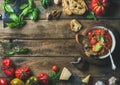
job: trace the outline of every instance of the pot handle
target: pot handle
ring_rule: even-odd
[[[87,70],[89,68],[89,64],[84,58],[80,57],[76,60],[78,61],[69,62],[77,68],[77,69],[82,70]]]

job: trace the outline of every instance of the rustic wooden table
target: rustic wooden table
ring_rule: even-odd
[[[71,16],[65,15],[63,12],[59,20],[52,20],[50,21],[46,20],[46,15],[45,17],[46,12],[50,12],[57,9],[62,10],[62,8],[63,7],[54,5],[49,7],[48,9],[43,9],[41,15],[40,13],[40,18],[37,23],[30,20],[27,20],[27,25],[20,29],[16,29],[4,28],[2,26],[2,21],[0,21],[0,39],[10,40],[11,39],[12,39],[14,44],[15,42],[19,43],[19,45],[30,49],[31,51],[30,53],[22,55],[15,55],[11,57],[15,63],[18,67],[25,66],[30,66],[34,74],[34,75],[38,76],[41,72],[44,72],[49,73],[51,69],[52,65],[57,65],[61,68],[66,67],[75,75],[77,75],[81,77],[85,77],[86,75],[91,74],[93,78],[92,84],[90,85],[94,85],[94,82],[98,80],[103,80],[107,82],[109,77],[114,76],[118,78],[120,77],[120,65],[119,60],[120,62],[120,54],[119,52],[120,48],[117,49],[117,54],[114,55],[115,64],[117,65],[117,68],[114,72],[111,68],[111,64],[102,66],[91,64],[90,63],[88,69],[84,71],[80,70],[79,69],[79,64],[75,66],[70,63],[72,61],[76,60],[77,58],[82,56],[79,49],[80,49],[77,43],[76,42],[75,37],[76,33],[72,32],[70,29],[70,28],[69,24],[72,19],[76,19],[80,21],[82,23],[83,27],[83,29],[87,27],[89,25],[93,23],[99,23],[101,22],[109,25],[113,28],[112,29],[116,30],[118,34],[117,36],[119,39],[120,35],[120,1],[118,0],[111,0],[111,4],[109,10],[105,16],[101,17],[97,17],[98,20],[90,20],[83,16],[77,16],[73,15]],[[3,0],[0,0],[0,13],[3,13],[1,6],[3,2]],[[40,0],[35,0],[36,3],[39,8],[40,6]],[[66,85],[66,82],[61,82],[57,84],[60,85]],[[0,72],[0,77],[4,77],[5,76],[4,74]],[[86,0],[86,1],[89,7],[90,1],[91,0]],[[119,57],[115,57],[118,56],[119,56]]]

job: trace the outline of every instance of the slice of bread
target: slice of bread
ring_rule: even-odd
[[[74,14],[79,15],[83,15],[88,9],[86,4],[84,0],[62,0],[62,4],[63,10],[64,13],[69,15]]]
[[[71,19],[70,26],[72,31],[77,32],[78,32],[82,27],[81,23],[76,20],[77,19],[73,19],[72,21]]]
[[[62,0],[62,2],[63,12],[68,15],[72,15],[72,13],[70,9],[69,8],[69,1],[67,0]]]

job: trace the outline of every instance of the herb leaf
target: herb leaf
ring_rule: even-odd
[[[3,9],[7,12],[14,12],[14,11],[10,5],[6,4],[4,5],[5,7],[4,8],[6,9]]]
[[[11,56],[15,54],[15,52],[11,51],[6,51],[3,53],[7,56]]]
[[[92,19],[97,20],[97,19],[93,11],[90,11],[88,15],[87,16],[88,19]]]
[[[6,23],[7,26],[11,28],[13,28],[17,27],[18,23],[12,22],[8,23]]]
[[[28,5],[28,4],[22,4],[20,7],[20,9],[24,9],[29,6]]]
[[[10,18],[14,21],[16,22],[20,20],[19,19],[15,13],[10,13]]]
[[[16,52],[16,53],[20,53],[24,54],[29,52],[29,49],[27,48],[20,48],[22,49],[18,49]]]

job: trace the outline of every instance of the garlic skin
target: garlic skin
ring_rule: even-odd
[[[61,2],[61,0],[54,0],[54,4],[59,5]]]
[[[116,85],[116,82],[117,78],[113,76],[107,81],[109,81],[109,85]]]
[[[103,81],[98,81],[94,84],[97,85],[105,85]]]

